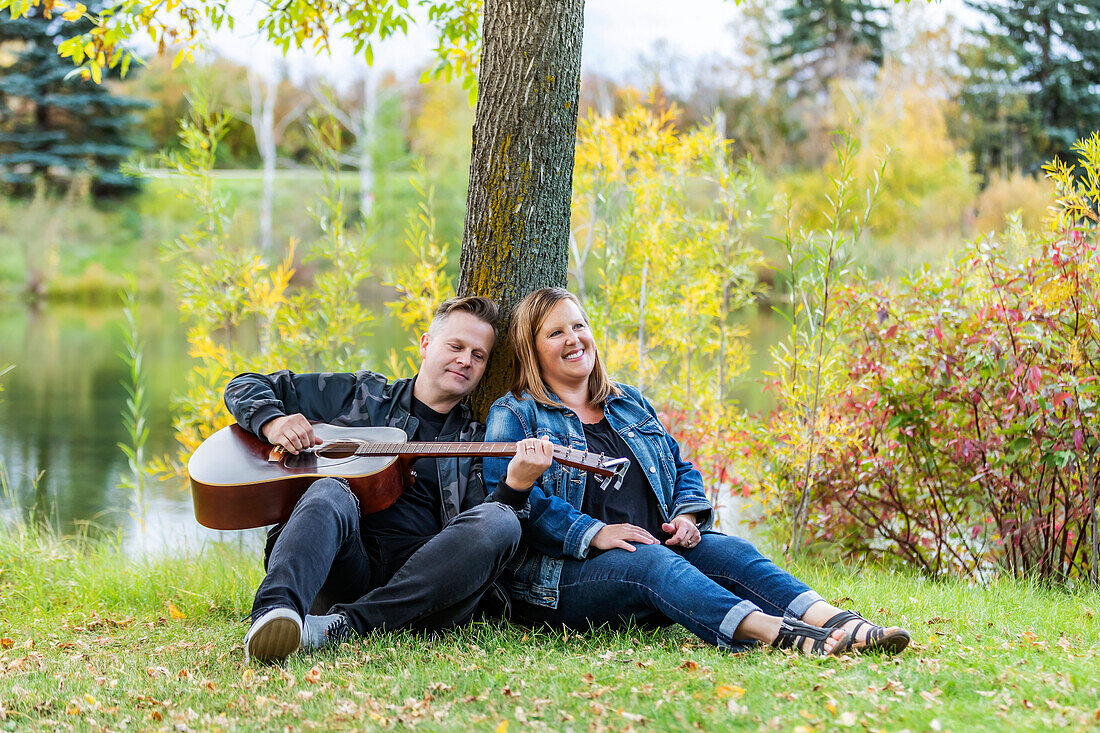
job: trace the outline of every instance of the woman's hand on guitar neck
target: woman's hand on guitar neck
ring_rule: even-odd
[[[297,455],[300,450],[322,444],[322,440],[316,436],[312,426],[306,418],[300,413],[296,413],[269,420],[261,429],[263,435],[271,444],[279,446],[291,453]]]
[[[516,454],[509,462],[505,479],[506,485],[516,491],[528,491],[552,463],[554,444],[547,438],[527,438],[516,443]]]

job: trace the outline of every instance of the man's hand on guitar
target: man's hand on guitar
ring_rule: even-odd
[[[505,482],[509,487],[517,491],[528,491],[552,463],[554,444],[547,438],[527,438],[516,443],[516,455],[509,461]]]
[[[322,444],[322,440],[316,436],[312,426],[300,412],[276,418],[264,424],[261,430],[266,440],[274,445],[280,446],[288,452],[297,455],[300,450]]]

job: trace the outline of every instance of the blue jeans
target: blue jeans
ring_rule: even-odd
[[[478,606],[518,547],[521,530],[515,511],[501,503],[489,502],[464,511],[395,568],[367,551],[360,537],[358,501],[342,481],[321,478],[307,490],[280,531],[267,560],[267,574],[256,592],[253,613],[272,607],[291,608],[304,617],[306,613],[345,612],[354,631],[363,634],[371,630],[434,629],[462,623],[473,617]]]
[[[635,544],[635,553],[615,548],[584,560],[566,560],[560,578],[558,608],[552,609],[516,601],[515,612],[526,621],[580,629],[602,625],[616,627],[631,623],[652,624],[679,623],[708,643],[725,648],[742,649],[756,642],[733,639],[734,632],[748,614],[757,610],[777,617],[789,613],[799,618],[822,597],[761,554],[749,541],[715,532],[703,532],[698,545],[689,549],[655,545]]]

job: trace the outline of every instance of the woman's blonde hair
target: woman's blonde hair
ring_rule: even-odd
[[[564,288],[553,287],[536,290],[526,296],[517,306],[511,316],[509,331],[513,352],[513,375],[511,391],[518,399],[526,391],[540,404],[551,406],[560,404],[552,400],[540,371],[536,344],[538,333],[551,310],[561,301],[568,300],[577,306],[586,324],[590,322],[578,298]],[[589,399],[592,404],[602,405],[608,397],[622,393],[610,379],[596,348],[593,368],[588,381]]]

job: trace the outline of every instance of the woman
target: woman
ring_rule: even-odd
[[[586,316],[577,298],[562,288],[547,288],[530,293],[512,315],[511,334],[515,355],[512,391],[494,403],[488,419],[486,440],[519,442],[517,460],[484,459],[487,487],[501,495],[529,490],[529,516],[524,525],[525,546],[508,580],[518,617],[526,621],[582,628],[592,625],[673,621],[682,624],[706,642],[738,650],[758,641],[815,655],[837,655],[850,649],[900,652],[909,642],[909,633],[897,627],[883,628],[825,602],[817,593],[761,555],[750,542],[709,530],[714,515],[698,471],[680,456],[678,445],[660,423],[654,410],[636,388],[611,382],[599,357]],[[550,461],[551,443],[629,458],[632,464],[620,488],[602,488],[597,478]]]

